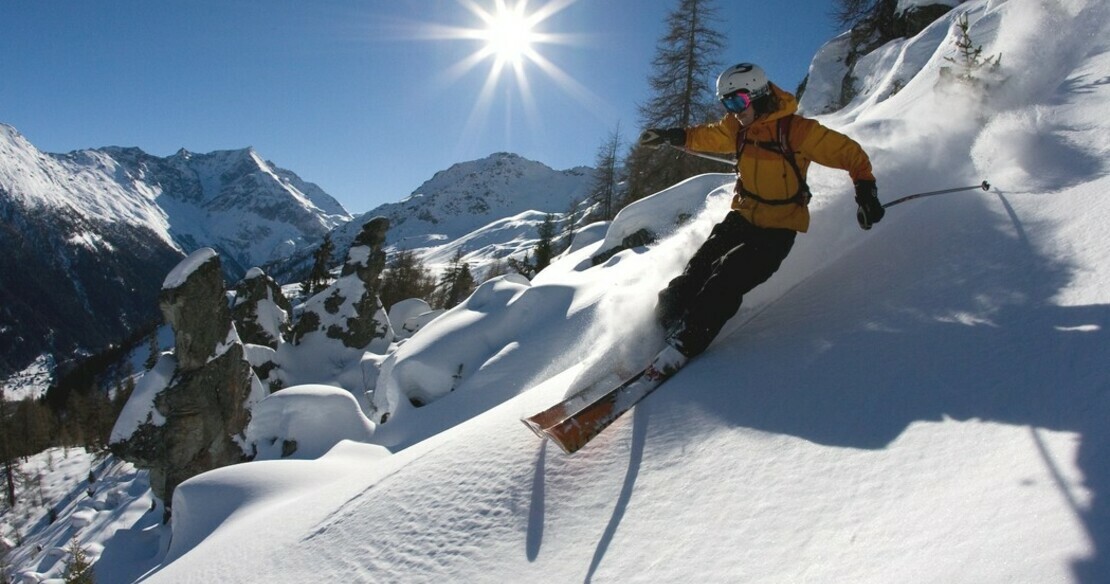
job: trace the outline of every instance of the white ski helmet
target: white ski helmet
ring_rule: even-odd
[[[728,68],[717,78],[717,98],[721,99],[730,94],[745,88],[752,99],[762,97],[770,92],[769,82],[763,69],[757,65],[750,63],[739,63]]]

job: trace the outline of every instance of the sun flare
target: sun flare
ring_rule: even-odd
[[[517,96],[526,118],[536,128],[542,119],[530,77],[532,73],[539,73],[548,80],[547,87],[553,87],[570,96],[596,115],[607,107],[599,98],[550,59],[547,53],[559,47],[583,43],[583,35],[552,31],[555,21],[550,19],[580,0],[455,0],[475,18],[472,26],[427,23],[421,36],[428,39],[472,43],[475,48],[443,72],[440,80],[446,85],[451,85],[487,63],[488,69],[465,125],[464,135],[475,135],[490,122],[490,109],[495,101],[512,106],[511,94]],[[498,88],[513,88],[517,91],[498,92]]]
[[[482,15],[486,22],[486,26],[481,35],[486,43],[485,50],[503,63],[518,65],[525,56],[530,56],[533,52],[533,44],[538,38],[534,30],[535,22],[524,13],[525,3],[519,3],[510,8],[502,1],[498,1],[494,13]]]

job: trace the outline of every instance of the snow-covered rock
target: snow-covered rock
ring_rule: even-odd
[[[629,248],[630,240],[644,240],[650,242],[672,234],[704,207],[707,198],[716,198],[726,190],[731,190],[735,182],[735,175],[709,174],[693,177],[649,197],[650,201],[633,203],[620,211],[606,231],[605,236],[594,258],[611,257],[615,251]],[[706,192],[716,193],[707,197]]]
[[[245,440],[256,449],[255,460],[269,460],[281,458],[317,459],[343,440],[369,442],[375,427],[361,411],[358,403],[349,392],[331,386],[303,385],[284,389],[267,397],[253,408],[251,421],[245,432]]]
[[[388,219],[377,217],[366,222],[349,249],[338,279],[328,287],[307,300],[293,331],[293,343],[298,344],[312,341],[312,337],[322,336],[338,342],[348,349],[384,353],[394,338],[392,327],[377,295],[380,275],[385,265],[385,254],[382,248],[389,225]]]
[[[234,301],[230,311],[241,339],[245,343],[267,346],[272,349],[276,349],[289,333],[290,324],[293,308],[277,283],[259,268],[252,268],[236,286],[234,290]]]
[[[873,12],[852,29],[839,35],[821,47],[811,63],[798,109],[804,114],[817,115],[831,113],[882,90],[881,100],[898,91],[918,72],[911,68],[916,64],[924,63],[924,59],[909,59],[908,63],[888,60],[901,52],[901,45],[908,43],[918,44],[925,60],[935,47],[936,33],[921,40],[919,33],[928,28],[938,29],[937,20],[967,0],[900,0],[896,5],[889,3],[878,3]]]
[[[409,338],[418,331],[445,311],[441,309],[435,311],[424,299],[408,299],[395,303],[389,310],[389,319],[391,323],[395,323],[394,328],[398,340]]]
[[[152,381],[139,384],[113,430],[111,448],[115,454],[151,472],[151,487],[159,498],[170,502],[175,487],[186,479],[211,469],[244,461],[251,453],[242,439],[253,405],[264,397],[265,390],[252,369],[231,319],[219,256],[210,248],[202,248],[185,259],[167,275],[162,293],[161,307],[165,321],[174,329],[175,347],[173,358],[163,357],[156,366]],[[168,382],[164,381],[170,363],[175,367]]]

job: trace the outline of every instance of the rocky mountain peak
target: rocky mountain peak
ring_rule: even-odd
[[[0,306],[15,307],[0,313],[0,349],[11,349],[0,365],[0,374],[18,371],[47,351],[64,363],[73,352],[94,352],[121,339],[157,314],[152,297],[158,290],[158,279],[182,257],[205,246],[221,252],[224,275],[238,279],[250,268],[280,262],[319,241],[327,232],[351,219],[346,210],[321,188],[266,160],[251,147],[198,154],[183,148],[169,157],[156,156],[134,147],[113,146],[55,154],[41,152],[11,125],[0,124],[0,215],[9,229],[0,230],[0,247],[9,250],[0,267],[13,274],[18,266],[36,266],[23,287],[0,287]]]
[[[389,243],[402,248],[420,247],[432,241],[444,243],[467,234],[496,220],[529,211],[548,212],[564,212],[573,201],[582,201],[587,197],[593,170],[585,168],[555,170],[544,164],[510,153],[500,152],[481,159],[459,163],[437,173],[400,202],[381,206],[369,212],[367,218],[379,215],[389,218],[391,225]]]

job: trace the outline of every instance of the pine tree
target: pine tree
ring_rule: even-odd
[[[74,536],[68,549],[70,556],[65,573],[64,582],[67,584],[94,584],[94,579],[92,565],[89,560],[86,552],[80,545],[76,536]]]
[[[601,220],[606,221],[612,220],[616,212],[615,206],[618,201],[618,186],[622,179],[621,174],[622,170],[618,159],[622,140],[619,123],[598,150],[595,161],[596,173],[589,192],[590,201],[595,205],[597,217]]]
[[[302,292],[305,296],[309,296],[318,293],[326,287],[329,279],[329,266],[331,262],[331,257],[334,250],[334,244],[331,240],[330,234],[326,234],[320,246],[313,254],[314,262],[307,280],[302,285]]]
[[[534,249],[534,269],[537,274],[548,266],[555,257],[555,247],[554,240],[556,233],[556,223],[554,214],[548,213],[544,219],[538,230],[539,239]]]
[[[17,501],[14,479],[15,471],[15,459],[5,459],[3,462],[5,477],[5,491],[9,507],[14,508]]]
[[[532,250],[523,260],[511,257],[505,259],[512,270],[530,279],[549,265],[558,254],[556,238],[558,230],[556,216],[552,213],[547,213],[537,232],[539,238]]]
[[[85,447],[90,445],[92,441],[90,427],[96,426],[94,418],[97,414],[93,397],[94,390],[89,389],[71,391],[65,403],[63,414],[63,423],[68,429],[68,434],[73,440],[70,445]]]
[[[574,241],[579,220],[584,214],[586,210],[582,208],[582,202],[577,199],[571,201],[568,207],[567,212],[560,223],[559,233],[556,239],[560,242],[556,253],[561,253],[570,248]]]
[[[42,451],[54,444],[54,434],[55,418],[49,407],[39,400],[25,399],[15,403],[15,418],[10,428],[13,435],[17,437],[16,444],[22,444],[20,454],[28,454]]]
[[[15,508],[16,496],[14,481],[14,465],[16,456],[12,441],[11,431],[13,424],[9,413],[5,387],[0,383],[0,464],[4,465],[6,492],[9,506]]]
[[[456,306],[469,296],[473,292],[476,287],[474,278],[467,263],[462,263],[459,268],[448,296],[451,308]]]
[[[653,96],[639,107],[640,121],[644,128],[683,128],[710,120],[722,113],[715,99],[715,87],[710,87],[720,68],[719,56],[725,45],[725,36],[717,30],[718,10],[714,0],[678,0],[678,6],[667,15],[666,32],[658,42],[649,83]],[[664,149],[655,150],[636,146],[630,154],[626,166],[629,176],[626,202],[637,200],[694,175],[720,169],[705,161]]]
[[[401,301],[412,298],[418,298],[429,301],[434,293],[436,286],[435,278],[425,266],[416,253],[410,250],[403,250],[396,253],[388,265],[382,276],[379,295],[383,305],[388,308]]]
[[[476,287],[475,281],[467,263],[463,259],[463,253],[460,248],[456,253],[444,274],[440,282],[436,296],[432,304],[441,308],[449,309],[455,307],[471,294]]]
[[[999,54],[983,58],[982,53],[983,49],[981,44],[976,46],[969,33],[970,25],[966,12],[957,18],[956,25],[958,30],[955,45],[958,51],[958,58],[945,57],[946,60],[960,67],[962,73],[956,77],[966,82],[975,82],[980,71],[996,72],[1000,65],[1001,55]]]

